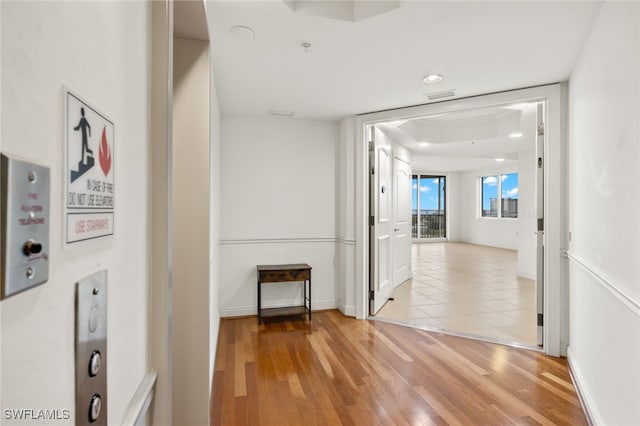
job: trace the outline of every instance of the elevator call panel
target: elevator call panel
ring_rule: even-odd
[[[75,422],[76,426],[107,426],[107,312],[107,270],[102,270],[80,280],[76,283],[76,325],[75,329],[76,399],[76,415]]]
[[[0,154],[0,298],[3,299],[46,282],[49,276],[49,232],[50,170],[46,167]]]

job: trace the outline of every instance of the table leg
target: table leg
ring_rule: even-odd
[[[310,322],[311,320],[311,305],[312,307],[311,298],[311,274],[309,274],[309,307],[308,316]]]
[[[259,276],[258,275],[257,284],[257,305],[258,321],[260,325],[262,323],[261,308],[261,281]]]

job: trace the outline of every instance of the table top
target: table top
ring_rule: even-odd
[[[312,269],[310,265],[303,263],[301,264],[291,264],[269,265],[257,265],[257,271],[274,271],[289,270]]]

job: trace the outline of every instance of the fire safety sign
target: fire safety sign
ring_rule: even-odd
[[[114,124],[109,118],[67,90],[65,94],[66,114],[65,124],[66,154],[65,180],[66,184],[66,242],[71,243],[114,234]]]

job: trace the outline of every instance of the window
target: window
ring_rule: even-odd
[[[445,190],[445,176],[412,175],[412,238],[446,238]]]
[[[482,177],[482,217],[497,217],[497,211],[498,177],[494,175],[495,176],[488,176]]]
[[[501,175],[501,217],[506,218],[518,218],[518,174],[516,173],[507,174]]]
[[[510,173],[508,174],[500,174],[485,176],[481,176],[481,217],[508,218],[518,218],[518,173]]]

